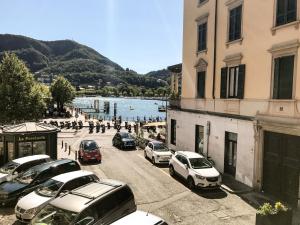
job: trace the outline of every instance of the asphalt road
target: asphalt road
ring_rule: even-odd
[[[115,131],[111,130],[103,134],[88,134],[88,129],[78,132],[75,136],[71,133],[65,132],[59,134],[59,148],[62,140],[72,146],[72,151],[77,150],[81,140],[86,139],[95,139],[101,147],[103,158],[102,163],[97,165],[82,165],[82,169],[88,170],[92,171],[100,177],[120,180],[129,184],[134,193],[138,209],[147,211],[163,218],[171,225],[255,225],[255,209],[253,208],[236,195],[228,193],[220,189],[213,191],[198,191],[192,192],[186,187],[184,181],[170,177],[167,166],[156,167],[152,165],[150,161],[145,159],[142,150],[127,151],[123,151],[113,147],[111,141]],[[15,220],[13,210],[0,208],[0,224],[19,224]],[[65,158],[67,153],[59,149],[59,155]],[[73,152],[69,157],[74,157]]]

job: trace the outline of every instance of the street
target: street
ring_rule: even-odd
[[[123,151],[113,147],[111,140],[116,130],[110,129],[104,134],[97,133],[89,134],[87,129],[82,129],[76,134],[65,130],[59,134],[58,143],[58,156],[74,158],[74,151],[78,149],[80,141],[84,139],[91,139],[96,140],[101,149],[103,157],[102,163],[98,165],[82,165],[82,169],[92,171],[101,178],[116,179],[128,183],[134,193],[136,202],[140,210],[147,211],[163,218],[171,225],[221,225],[226,224],[235,225],[251,225],[255,224],[255,209],[242,200],[239,196],[226,192],[221,189],[213,191],[209,190],[192,192],[186,187],[184,182],[180,178],[175,179],[170,176],[168,170],[168,166],[153,166],[151,162],[145,159],[142,150]],[[0,219],[0,224],[18,224],[13,213],[13,209],[5,209],[1,208]],[[61,150],[61,140],[71,146],[72,151],[69,156],[67,151]]]

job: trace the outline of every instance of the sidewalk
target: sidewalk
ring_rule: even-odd
[[[229,192],[229,193],[236,194],[248,193],[253,191],[254,190],[250,187],[238,181],[233,177],[229,175],[225,174],[223,174],[222,177],[222,183],[221,188]]]

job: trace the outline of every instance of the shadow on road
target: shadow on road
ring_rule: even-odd
[[[228,194],[226,192],[219,188],[213,189],[206,189],[196,188],[193,192],[201,197],[208,199],[219,199],[226,198]],[[172,177],[183,185],[188,188],[187,185],[187,181],[182,178],[178,176],[176,176]]]

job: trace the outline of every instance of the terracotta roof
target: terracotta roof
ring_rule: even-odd
[[[28,123],[24,123],[15,125],[7,126],[3,128],[3,133],[41,133],[46,132],[44,133],[50,132],[59,131],[59,128],[49,124],[40,123],[30,122],[26,122]]]

